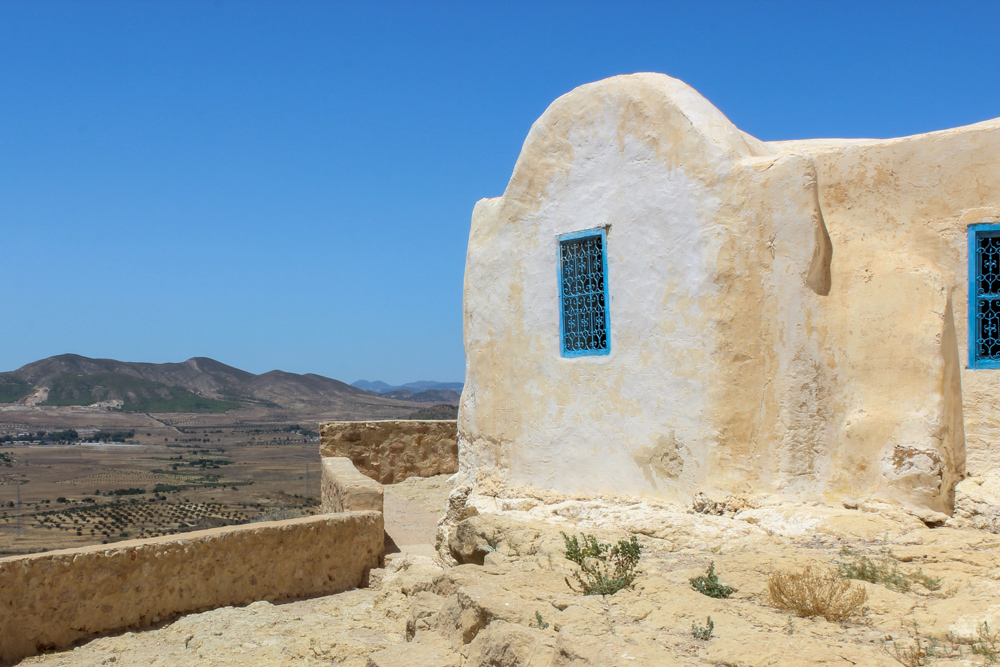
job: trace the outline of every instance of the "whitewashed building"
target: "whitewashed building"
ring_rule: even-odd
[[[636,74],[585,85],[556,100],[532,127],[503,196],[478,202],[473,215],[465,278],[464,328],[468,372],[459,417],[460,477],[481,494],[622,494],[686,500],[699,491],[765,491],[802,498],[887,497],[915,506],[950,512],[956,483],[969,471],[983,474],[998,466],[998,387],[1000,303],[992,300],[1000,240],[991,241],[1000,221],[1000,121],[893,140],[822,140],[764,143],[742,132],[691,87],[662,74]]]

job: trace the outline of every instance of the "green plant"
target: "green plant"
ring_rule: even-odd
[[[708,616],[706,626],[700,626],[693,622],[692,623],[692,634],[695,639],[706,641],[711,639],[714,631],[714,624],[710,616]]]
[[[497,552],[500,545],[503,539],[501,534],[500,536],[495,530],[487,541],[487,550],[491,552]]]
[[[929,664],[933,658],[938,657],[939,653],[936,640],[925,640],[918,632],[915,636],[912,644],[904,646],[895,640],[891,643],[883,643],[882,651],[905,667],[920,667]]]
[[[800,573],[782,572],[774,573],[769,578],[767,595],[769,604],[779,609],[805,617],[822,617],[828,621],[844,621],[856,616],[862,615],[866,612],[867,592],[863,587],[853,585],[836,574],[823,575],[815,573],[808,567]]]
[[[694,589],[705,595],[713,598],[722,599],[730,597],[736,590],[735,588],[721,584],[716,574],[713,561],[709,566],[706,575],[691,578],[689,580]]]
[[[977,626],[977,636],[970,646],[972,653],[983,657],[986,664],[994,664],[1000,661],[1000,631],[991,632],[988,622],[984,621]]]
[[[943,580],[925,574],[921,568],[916,573],[906,573],[900,570],[898,562],[890,548],[883,545],[875,558],[856,552],[845,545],[841,550],[840,556],[851,559],[838,565],[838,572],[843,578],[859,580],[883,585],[898,592],[910,592],[913,583],[918,583],[928,590],[933,591],[940,589]]]
[[[583,539],[583,545],[581,546],[576,536],[569,536],[564,532],[560,532],[564,539],[565,547],[565,557],[569,560],[581,566],[586,558],[601,558],[606,550],[610,545],[599,543],[593,535],[580,534]]]
[[[550,625],[549,623],[544,621],[542,616],[540,612],[537,611],[535,612],[536,626],[531,626],[529,622],[529,627],[535,627],[542,630],[547,629]]]
[[[940,589],[942,584],[942,579],[938,577],[932,577],[925,574],[921,568],[915,573],[909,575],[912,580],[920,584],[929,591],[936,591]]]
[[[562,532],[565,544],[565,557],[579,566],[581,570],[574,573],[573,577],[579,585],[579,591],[586,595],[611,595],[632,585],[637,575],[636,568],[641,557],[642,546],[634,535],[628,540],[620,540],[617,544],[599,543],[594,535],[581,534],[582,545],[576,536],[569,536]],[[568,577],[564,580],[571,589],[577,590]]]
[[[911,590],[911,580],[900,571],[898,564],[890,549],[884,546],[879,550],[879,557],[873,559],[863,554],[857,552],[844,545],[842,549],[840,555],[851,560],[838,564],[838,572],[844,579],[852,579],[881,584],[893,590],[900,592],[907,592]]]

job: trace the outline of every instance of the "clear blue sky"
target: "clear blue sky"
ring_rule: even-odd
[[[764,140],[829,136],[890,137],[940,129],[1000,116],[999,2],[654,2],[396,3],[354,2],[22,2],[3,0],[0,4],[0,232],[2,241],[0,371],[63,352],[136,361],[166,362],[204,355],[256,373],[276,368],[343,379],[460,381],[464,372],[461,330],[461,290],[470,215],[476,199],[502,194],[529,126],[554,98],[584,83],[621,73],[659,71],[681,78],[704,94],[742,129]]]

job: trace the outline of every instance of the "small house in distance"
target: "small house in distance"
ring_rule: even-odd
[[[951,512],[956,484],[969,472],[982,475],[1000,463],[1000,248],[1000,120],[899,139],[762,142],[742,132],[691,87],[664,74],[618,76],[578,88],[555,101],[531,129],[503,196],[478,202],[472,218],[464,288],[464,334],[468,370],[459,415],[460,478],[481,494],[622,494],[688,501],[696,492],[760,491],[802,499],[887,498],[912,507]]]

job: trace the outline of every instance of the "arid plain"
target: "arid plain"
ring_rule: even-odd
[[[427,401],[386,398],[327,378],[272,372],[258,377],[202,358],[179,364],[133,364],[65,355],[33,363],[3,377],[27,377],[26,396],[0,406],[0,557],[169,534],[265,519],[288,518],[313,513],[318,506],[320,489],[318,425],[320,421],[453,416],[454,406]],[[143,375],[139,396],[146,401],[173,391],[237,403],[235,408],[208,412],[144,412],[123,410],[112,403],[135,400],[135,391],[124,384]],[[62,387],[65,401],[106,399],[89,405],[44,405]],[[78,435],[69,442],[51,441],[52,435],[73,430]]]

